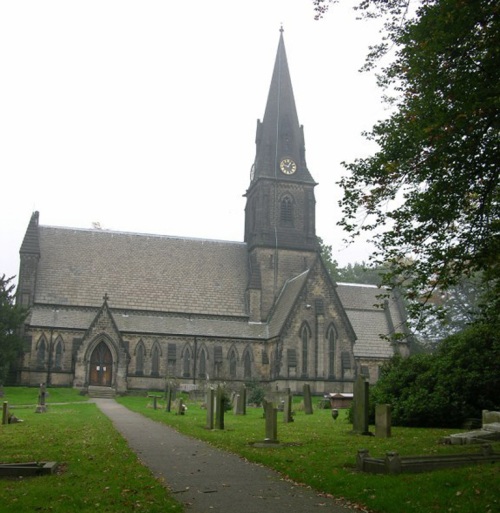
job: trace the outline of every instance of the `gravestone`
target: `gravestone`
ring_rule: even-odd
[[[8,402],[4,400],[3,405],[2,420],[2,424],[7,424],[8,422]]]
[[[216,391],[215,408],[215,429],[224,430],[224,410],[225,408],[224,391],[222,387],[218,386]]]
[[[46,406],[46,391],[45,384],[40,384],[38,399],[38,404],[35,413],[41,413],[46,412],[47,407]]]
[[[266,408],[268,403],[267,399],[264,398],[262,401],[263,414],[262,417],[263,418],[265,419],[266,417]]]
[[[182,397],[179,397],[178,402],[177,414],[180,415],[184,415],[186,410]]]
[[[209,387],[206,394],[206,429],[212,430],[214,427],[214,408],[215,392],[213,388]]]
[[[277,434],[277,414],[278,410],[275,408],[273,403],[267,401],[265,409],[265,443],[273,444],[274,443],[278,443]]]
[[[293,417],[292,406],[292,396],[290,390],[290,388],[287,388],[285,392],[284,405],[283,414],[284,412],[284,418],[283,416],[284,423],[290,423],[294,421]]]
[[[167,387],[165,401],[166,399],[166,405],[165,410],[166,412],[170,412],[171,411],[172,399],[172,387],[170,383],[169,383]]]
[[[362,375],[358,375],[355,382],[354,387],[353,410],[353,432],[356,433],[365,435],[369,434],[369,425],[368,421],[369,415],[369,384]]]
[[[305,414],[313,414],[312,401],[311,395],[310,386],[309,384],[304,384],[303,386],[304,408]]]
[[[236,394],[234,400],[234,414],[237,415],[245,415],[246,413],[246,388],[244,387],[243,386],[239,393]]]
[[[391,406],[388,404],[377,404],[375,411],[375,436],[382,438],[391,437]]]

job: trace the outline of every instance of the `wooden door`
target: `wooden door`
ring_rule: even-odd
[[[105,342],[100,342],[93,351],[90,362],[90,385],[99,386],[111,386],[112,374],[112,356],[109,348]]]

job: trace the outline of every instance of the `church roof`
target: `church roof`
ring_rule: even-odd
[[[38,231],[41,257],[38,270],[35,303],[47,304],[100,307],[104,294],[109,294],[111,308],[229,316],[246,316],[245,301],[245,291],[247,283],[247,251],[244,243],[96,230],[90,230],[40,226]]]
[[[393,356],[394,352],[391,342],[382,337],[392,335],[396,332],[405,332],[404,319],[398,306],[397,301],[392,293],[388,298],[387,306],[383,306],[384,298],[377,297],[388,292],[372,285],[340,283],[337,286],[337,291],[349,319],[356,334],[356,341],[354,347],[354,356],[361,358],[389,358]]]

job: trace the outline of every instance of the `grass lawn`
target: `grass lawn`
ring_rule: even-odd
[[[56,475],[24,478],[0,478],[0,509],[1,513],[38,512],[151,512],[164,512],[181,513],[182,507],[169,496],[166,490],[138,460],[107,418],[91,403],[72,389],[49,389],[47,399],[48,411],[41,414],[34,413],[39,391],[35,388],[6,388],[1,401],[7,401],[12,413],[25,422],[0,426],[0,462],[56,461],[62,463]]]
[[[313,415],[306,415],[296,407],[295,421],[289,424],[282,423],[282,414],[278,414],[278,437],[281,442],[289,444],[278,448],[253,448],[251,442],[262,441],[265,434],[265,426],[261,408],[247,408],[247,416],[236,416],[229,412],[225,415],[225,430],[206,430],[206,412],[199,403],[186,401],[188,409],[184,416],[164,412],[164,404],[160,401],[158,410],[153,410],[147,397],[129,397],[120,398],[119,402],[131,409],[156,420],[170,425],[179,431],[273,468],[291,480],[302,483],[322,492],[346,499],[380,513],[420,513],[424,512],[481,513],[496,513],[500,511],[500,468],[498,464],[480,465],[416,474],[388,475],[373,475],[355,471],[355,460],[358,449],[367,448],[372,456],[384,456],[386,451],[395,450],[403,456],[415,455],[450,454],[479,451],[479,446],[453,446],[439,444],[440,439],[454,431],[439,429],[392,428],[392,437],[387,439],[351,434],[352,425],[347,422],[345,410],[334,423],[329,410],[315,409]],[[495,452],[500,452],[500,441],[493,444]]]

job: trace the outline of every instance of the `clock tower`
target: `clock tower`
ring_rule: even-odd
[[[314,189],[316,185],[306,165],[303,126],[299,125],[284,43],[283,31],[281,27],[277,53],[263,121],[257,120],[256,153],[250,176],[250,184],[246,193],[245,222],[245,241],[248,247],[250,272],[249,291],[260,290],[260,312],[256,312],[254,307],[250,306],[251,318],[265,320],[284,282],[309,268],[318,255],[318,245],[315,229],[315,204]],[[249,301],[252,306],[256,301]]]

